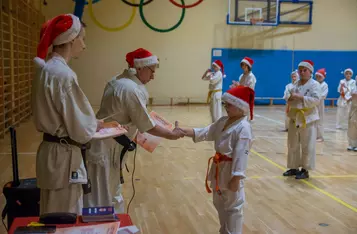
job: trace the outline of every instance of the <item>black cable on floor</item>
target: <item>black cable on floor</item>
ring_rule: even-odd
[[[127,214],[129,214],[129,211],[130,205],[135,196],[135,190],[134,179],[134,175],[136,164],[136,160],[137,148],[135,148],[134,158],[133,167],[132,178],[132,182],[133,194],[128,204],[127,209]]]

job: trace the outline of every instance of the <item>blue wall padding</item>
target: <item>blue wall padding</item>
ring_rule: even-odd
[[[298,63],[302,60],[307,59],[312,60],[315,64],[315,71],[320,68],[326,68],[327,75],[326,82],[329,86],[328,98],[336,98],[339,96],[337,89],[339,82],[343,77],[342,71],[347,68],[352,68],[357,74],[357,51],[309,51],[275,50],[234,49],[226,48],[213,48],[211,54],[212,62],[219,58],[223,63],[226,77],[223,82],[223,91],[225,92],[229,87],[233,80],[238,80],[242,71],[240,67],[240,61],[246,56],[250,57],[254,60],[253,71],[257,79],[257,83],[255,88],[256,92],[256,97],[283,97],[285,87],[290,81],[290,75],[293,70],[297,69]],[[222,56],[218,57],[213,56],[213,50],[222,50]],[[256,100],[255,104],[269,104],[269,100]],[[273,104],[285,104],[284,100],[275,100]],[[327,100],[326,105],[331,104]],[[355,78],[356,74],[354,74],[353,79]]]

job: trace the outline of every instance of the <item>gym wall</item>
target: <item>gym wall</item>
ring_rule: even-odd
[[[298,58],[315,59],[320,56],[333,56],[333,54],[319,54],[314,52],[319,50],[336,51],[352,51],[357,50],[357,17],[357,0],[314,0],[313,15],[313,24],[309,26],[295,26],[291,25],[274,27],[231,26],[226,24],[226,17],[228,6],[228,0],[204,0],[203,3],[192,9],[187,9],[183,23],[175,30],[168,33],[161,33],[155,32],[145,26],[140,17],[138,9],[132,24],[122,31],[116,32],[108,32],[95,25],[89,15],[87,6],[83,15],[83,21],[88,25],[86,43],[88,48],[79,59],[71,62],[73,68],[77,73],[80,84],[92,104],[99,105],[105,82],[128,66],[125,61],[125,54],[139,47],[147,48],[160,57],[160,66],[153,81],[149,83],[147,87],[151,97],[160,102],[169,104],[171,97],[190,97],[192,101],[205,102],[208,84],[200,79],[203,73],[210,65],[212,48],[236,48],[262,50],[281,50],[286,52],[301,50],[307,51],[306,56],[302,52]],[[257,76],[257,96],[269,95],[259,90],[266,89],[275,90],[273,95],[282,96],[283,88],[289,80],[289,75],[297,61],[290,60],[284,63],[280,60],[272,61],[257,73],[266,74]],[[167,0],[155,0],[144,8],[144,13],[148,22],[157,28],[168,28],[176,24],[181,14],[181,9],[173,5]],[[105,0],[93,5],[94,13],[98,20],[107,27],[114,27],[122,25],[129,19],[132,8],[117,0]],[[63,13],[72,13],[74,9],[74,2],[70,0],[61,1],[53,0],[47,0],[48,5],[42,8],[43,14],[48,18]],[[318,66],[327,66],[327,83],[331,79],[329,70],[333,67],[334,63],[324,64],[318,62]],[[279,80],[280,87],[271,86],[271,80]],[[334,82],[342,77],[335,77],[331,89],[337,86]],[[354,66],[357,72],[357,63],[352,63],[345,66]],[[191,4],[195,0],[187,0],[185,4]],[[235,59],[240,60],[242,53]],[[325,61],[329,61],[329,57],[324,57]],[[225,83],[233,77],[227,77]],[[342,67],[334,69],[339,71]],[[285,71],[279,73],[281,69]]]

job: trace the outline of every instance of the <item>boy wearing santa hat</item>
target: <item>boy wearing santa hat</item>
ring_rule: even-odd
[[[89,102],[79,86],[76,74],[68,65],[71,58],[77,57],[85,48],[84,40],[85,30],[78,17],[71,14],[64,14],[56,17],[46,22],[41,29],[41,38],[37,50],[37,56],[34,60],[37,66],[36,76],[33,80],[32,91],[32,102],[33,120],[37,130],[43,133],[43,141],[38,148],[36,162],[36,168],[37,186],[41,189],[40,202],[40,213],[63,212],[69,212],[81,214],[83,203],[83,189],[88,192],[90,185],[85,166],[85,154],[81,154],[81,149],[85,149],[85,144],[89,142],[102,122],[97,120]],[[52,55],[46,60],[48,48],[52,46]]]
[[[101,119],[110,116],[106,121],[115,121],[128,127],[127,137],[131,140],[133,140],[138,131],[142,133],[146,132],[152,135],[171,140],[175,140],[184,136],[182,132],[178,129],[168,130],[156,124],[150,116],[146,107],[149,97],[149,95],[145,86],[149,82],[154,78],[156,69],[159,63],[158,57],[146,49],[140,48],[127,54],[126,58],[129,68],[124,70],[121,74],[116,76],[108,82],[104,90],[99,111],[97,113],[97,118]],[[126,153],[121,163],[120,156],[124,147],[111,139],[106,140],[92,140],[90,149],[88,153],[88,167],[89,175],[97,180],[92,185],[92,192],[84,197],[85,207],[102,206],[114,206],[115,213],[124,213],[124,203],[122,195],[121,170],[127,161],[128,153]]]
[[[319,117],[317,106],[320,104],[320,84],[311,77],[314,71],[313,62],[309,60],[305,60],[300,62],[298,68],[300,80],[293,87],[290,97],[286,100],[290,107],[288,115],[290,119],[288,131],[288,149],[287,166],[289,169],[282,175],[287,176],[295,176],[296,179],[302,179],[309,178],[309,174],[308,170],[313,170],[315,167],[317,124]]]
[[[217,121],[206,127],[202,128],[181,128],[187,137],[191,137],[195,143],[205,141],[214,141],[215,155],[209,159],[209,164],[212,159],[211,169],[207,170],[206,183],[206,190],[211,194],[213,189],[213,203],[218,212],[220,224],[220,233],[242,233],[243,227],[243,207],[245,202],[244,183],[249,153],[252,145],[252,131],[250,123],[246,118],[247,114],[253,115],[254,95],[254,90],[248,87],[239,86],[230,89],[223,95],[222,99],[225,103],[225,107],[228,116],[224,116]],[[207,181],[211,182],[210,187]]]
[[[325,106],[325,100],[328,94],[328,86],[326,82],[324,81],[326,77],[326,69],[324,68],[320,69],[315,73],[316,80],[319,82],[321,91],[320,98],[320,104],[318,105],[319,119],[317,125],[317,141],[319,142],[323,142],[324,140],[324,129],[323,125]]]
[[[207,98],[207,102],[210,103],[210,111],[212,123],[218,120],[222,115],[222,105],[221,101],[222,93],[222,87],[223,79],[221,78],[225,77],[223,63],[219,60],[217,60],[212,63],[212,70],[210,69],[207,70],[202,77],[203,80],[208,80],[209,82],[209,90]]]
[[[336,128],[338,129],[342,129],[343,127],[342,126],[344,122],[348,119],[348,115],[351,108],[352,93],[356,88],[356,81],[352,79],[353,71],[352,69],[348,68],[349,69],[345,69],[344,73],[345,79],[342,79],[339,84],[338,89],[339,94],[340,92],[340,97],[338,98],[337,105],[337,115]]]
[[[286,100],[289,99],[290,95],[295,83],[297,82],[299,78],[298,71],[296,70],[291,73],[291,83],[290,83],[287,85],[286,85],[283,98]],[[289,122],[290,120],[288,116],[289,109],[289,105],[287,103],[286,105],[285,123],[285,131],[288,131]]]

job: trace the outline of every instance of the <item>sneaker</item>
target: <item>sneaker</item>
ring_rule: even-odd
[[[349,151],[352,151],[356,148],[351,146],[350,146],[346,149]]]
[[[324,139],[323,138],[319,138],[315,141],[320,142],[324,142]]]
[[[287,171],[283,173],[283,176],[295,176],[298,172],[300,170],[296,169],[291,169],[287,170]]]
[[[297,173],[295,179],[305,179],[309,178],[309,172],[307,170],[303,169]]]

